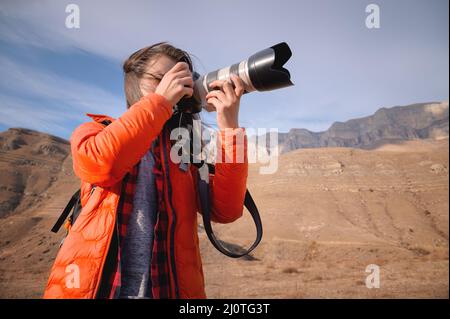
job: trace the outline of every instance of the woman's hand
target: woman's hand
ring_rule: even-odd
[[[193,83],[192,73],[190,72],[188,64],[184,62],[178,62],[165,74],[156,88],[155,93],[159,94],[165,97],[171,104],[173,106],[178,103],[180,99],[186,95],[190,97],[193,93],[193,89],[194,81]]]
[[[231,74],[231,80],[235,86],[234,89],[229,81],[219,80],[213,81],[208,85],[212,88],[219,87],[219,90],[210,91],[206,96],[206,98],[208,105],[217,111],[217,121],[219,129],[222,130],[228,128],[239,128],[238,118],[240,99],[244,91],[244,85],[242,80],[237,75]]]

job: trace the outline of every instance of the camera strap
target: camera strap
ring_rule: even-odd
[[[211,204],[209,180],[209,173],[214,174],[214,165],[204,163],[206,164],[195,164],[198,168],[198,189],[202,213],[204,229],[209,239],[215,248],[225,255],[234,258],[238,258],[247,255],[257,247],[261,240],[263,232],[261,219],[256,204],[247,188],[244,201],[244,206],[247,208],[251,215],[255,224],[257,233],[256,239],[249,249],[236,252],[228,249],[224,246],[223,242],[216,237],[213,231],[211,223]]]

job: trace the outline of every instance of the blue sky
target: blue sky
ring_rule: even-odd
[[[327,129],[333,122],[368,115],[380,108],[422,102],[448,100],[449,77],[448,0],[412,0],[368,1],[360,0],[258,1],[254,0],[200,1],[33,1],[1,0],[0,8],[0,131],[12,127],[26,127],[68,138],[75,127],[88,119],[84,114],[88,112],[108,114],[117,118],[126,110],[121,64],[134,50],[161,41],[167,41],[194,54],[195,67],[201,73],[237,62],[262,49],[283,41],[290,45],[294,55],[286,65],[296,86],[275,91],[249,94],[242,98],[240,124],[246,127],[278,128],[283,133],[294,127],[318,131]],[[364,9],[371,3],[379,4],[381,29],[368,29],[365,24],[367,14]],[[66,7],[71,2],[80,7],[80,29],[65,28]],[[215,114],[205,114],[204,119],[209,123],[215,123]]]

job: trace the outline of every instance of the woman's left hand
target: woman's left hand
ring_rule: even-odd
[[[232,74],[230,78],[234,85],[234,89],[229,81],[219,80],[213,81],[208,85],[212,88],[220,88],[209,92],[205,97],[209,107],[217,111],[217,121],[219,129],[222,130],[228,128],[239,128],[238,118],[240,99],[244,91],[244,83],[237,75]]]

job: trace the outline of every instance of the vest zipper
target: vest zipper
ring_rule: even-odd
[[[96,185],[93,185],[90,191],[89,196],[89,197],[92,196],[92,195],[96,188]]]

